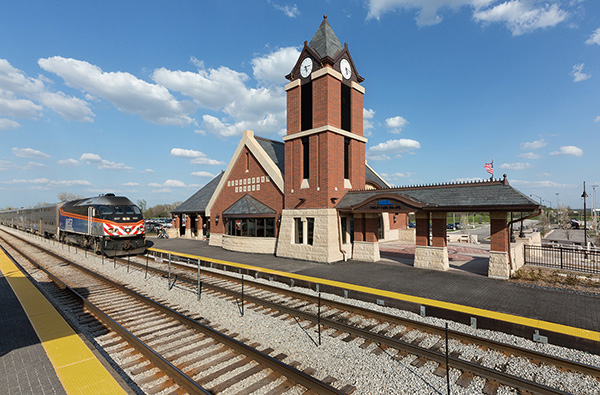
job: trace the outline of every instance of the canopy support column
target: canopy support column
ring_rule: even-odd
[[[488,277],[494,278],[507,279],[510,277],[510,260],[508,252],[509,244],[509,236],[507,220],[507,212],[490,212],[490,229],[491,236],[490,259],[488,266]]]

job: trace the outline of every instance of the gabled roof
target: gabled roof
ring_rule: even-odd
[[[308,46],[319,54],[321,58],[329,57],[334,58],[337,53],[344,48],[333,31],[327,20],[326,14],[320,26],[308,45]]]
[[[172,211],[172,213],[200,213],[205,212],[206,207],[213,194],[217,187],[224,173],[222,170],[221,173],[218,175],[193,195]]]
[[[381,188],[388,188],[391,186],[384,179],[367,164],[365,162],[365,183],[369,183],[378,185]]]
[[[257,142],[264,150],[267,154],[273,161],[280,170],[282,174],[284,174],[285,156],[285,147],[284,143],[256,136],[254,136]]]
[[[539,204],[508,184],[505,177],[504,180],[494,180],[460,184],[444,184],[397,188],[392,188],[381,190],[359,191],[350,191],[342,198],[336,207],[340,209],[352,210],[362,206],[372,200],[384,195],[389,198],[396,198],[403,201],[412,201],[416,203],[412,207],[418,207],[425,211],[512,211],[534,212],[542,208]]]
[[[258,200],[250,195],[246,194],[241,198],[229,207],[223,211],[223,216],[235,217],[269,215],[275,215],[276,211]]]

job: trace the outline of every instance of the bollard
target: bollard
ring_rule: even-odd
[[[319,345],[321,345],[321,303],[321,294],[319,291],[318,298],[318,341]]]
[[[169,253],[168,256],[168,288],[169,292],[171,288],[170,283],[171,285],[171,253]]]
[[[199,302],[201,298],[201,289],[200,270],[200,258],[198,258],[198,262],[197,281],[198,285],[197,292],[197,296]]]

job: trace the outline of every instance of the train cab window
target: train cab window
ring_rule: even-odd
[[[99,213],[102,218],[105,218],[113,214],[113,211],[110,206],[101,205],[96,207]]]
[[[125,212],[127,214],[132,215],[134,214],[132,206],[124,206]]]
[[[136,206],[132,206],[134,213],[140,215],[142,214],[141,210]]]
[[[114,210],[116,214],[121,214],[122,216],[123,212],[123,211],[121,207],[119,206],[113,206],[114,208]]]

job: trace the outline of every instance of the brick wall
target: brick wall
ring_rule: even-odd
[[[300,86],[294,88],[287,91],[287,135],[299,132],[301,127],[300,116],[301,107],[300,96],[301,91]]]
[[[416,235],[415,237],[416,241],[416,245],[421,246],[429,246],[429,213],[416,213]]]
[[[283,194],[277,187],[272,180],[266,181],[268,175],[246,146],[244,147],[230,174],[228,179],[224,181],[224,186],[221,192],[217,198],[211,212],[211,233],[225,233],[224,226],[223,211],[245,195],[250,195],[266,205],[277,211],[276,217],[280,214],[283,208]],[[246,171],[246,154],[248,154],[248,171]],[[218,225],[214,222],[218,214],[220,218]],[[246,180],[246,184],[239,185],[240,180]],[[239,192],[234,191],[237,185]],[[242,191],[245,186],[247,191]],[[261,179],[265,176],[265,182]],[[278,231],[276,225],[276,237]],[[234,184],[237,179],[238,185]],[[239,187],[243,188],[240,193]],[[255,189],[253,192],[252,187],[253,185]],[[262,181],[257,181],[257,177]],[[228,187],[228,180],[230,183]],[[258,185],[259,190],[256,189]]]
[[[507,212],[501,212],[497,213],[493,211],[490,215],[491,241],[491,245],[490,250],[493,251],[503,252],[507,252],[508,248],[508,237],[509,235],[507,221]]]
[[[432,228],[432,246],[437,247],[446,247],[447,245],[446,234],[447,236],[446,219],[446,212],[435,212],[431,214]]]

